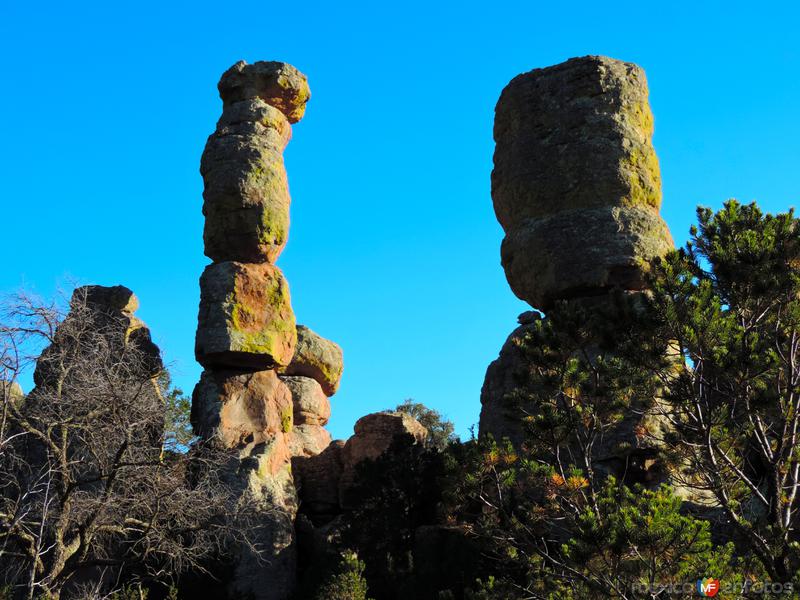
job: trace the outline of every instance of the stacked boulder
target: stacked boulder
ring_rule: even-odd
[[[331,435],[324,427],[330,418],[331,410],[329,398],[337,392],[343,369],[343,354],[341,348],[335,343],[320,336],[306,326],[297,325],[297,343],[294,356],[290,364],[282,370],[281,379],[290,390],[293,402],[293,428],[289,437],[289,448],[292,456],[305,457],[317,455],[331,444]]]
[[[636,65],[600,56],[587,56],[516,76],[503,91],[497,105],[494,129],[495,148],[492,193],[495,212],[505,234],[501,249],[501,261],[513,293],[544,313],[560,301],[573,302],[591,310],[604,305],[616,290],[631,294],[644,290],[647,261],[674,248],[670,232],[659,214],[661,191],[659,165],[652,143],[653,123],[644,71]],[[524,436],[520,409],[509,402],[522,383],[527,366],[519,344],[539,317],[535,312],[521,314],[520,324],[504,345],[497,360],[489,366],[481,394],[480,433],[521,443]]]
[[[237,558],[232,593],[262,599],[289,598],[294,584],[294,526],[297,498],[291,470],[291,456],[316,454],[330,443],[330,436],[323,428],[331,413],[328,397],[336,391],[342,371],[342,354],[339,347],[295,322],[287,280],[275,264],[288,239],[290,198],[282,153],[291,136],[291,126],[302,118],[310,93],[306,77],[291,65],[278,62],[239,62],[223,74],[218,86],[224,108],[215,132],[209,137],[200,164],[204,183],[205,253],[212,261],[200,278],[201,293],[195,351],[204,371],[192,397],[192,423],[196,433],[211,445],[232,454],[229,476],[235,491],[257,505],[261,527],[253,533],[264,552],[260,557],[243,550]]]

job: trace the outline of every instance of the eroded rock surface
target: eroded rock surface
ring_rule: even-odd
[[[322,337],[304,325],[297,325],[297,344],[291,363],[282,370],[288,375],[297,375],[313,378],[318,382],[327,396],[333,396],[338,389],[344,366],[342,349],[335,343]]]
[[[293,421],[292,395],[290,391],[273,370],[259,371],[239,371],[213,370],[204,372],[193,393],[191,419],[195,432],[204,439],[217,441],[223,448],[239,448],[251,443],[264,443],[279,434],[287,434],[292,431]]]
[[[215,131],[208,139],[201,162],[201,173],[204,183],[203,213],[205,217],[204,241],[206,255],[216,262],[230,261],[275,263],[288,240],[290,197],[282,153],[291,136],[291,125],[302,118],[310,93],[306,77],[291,65],[277,62],[257,62],[250,65],[241,60],[223,74],[218,86],[224,109]]]
[[[343,511],[352,509],[359,500],[351,494],[356,483],[358,465],[367,460],[375,460],[389,450],[397,437],[410,436],[415,443],[424,444],[428,436],[428,430],[407,413],[385,411],[364,416],[355,423],[353,435],[347,441],[335,440],[317,455],[309,457],[297,457],[292,460],[299,489],[299,498],[306,513],[315,524],[328,522]]]
[[[503,91],[496,107],[494,134],[496,144],[492,177],[492,196],[497,217],[506,233],[501,259],[513,292],[536,308],[547,310],[556,300],[602,293],[613,288],[632,290],[643,289],[642,269],[646,260],[665,253],[673,244],[668,230],[658,214],[661,201],[661,183],[658,161],[652,144],[653,122],[644,70],[634,64],[597,56],[587,56],[516,76]]]
[[[511,288],[517,296],[545,313],[544,319],[559,318],[550,310],[561,300],[589,315],[600,315],[617,293],[634,296],[645,289],[648,261],[673,249],[673,240],[660,214],[661,184],[658,161],[651,141],[654,129],[645,75],[639,66],[600,56],[586,56],[517,76],[504,89],[496,107],[494,169],[492,173],[492,196],[496,215],[506,234],[501,247],[502,265]],[[535,416],[531,357],[520,344],[533,329],[539,316],[526,312],[488,369],[481,394],[480,435],[490,434],[497,440],[508,437],[516,446],[524,443],[526,415]],[[653,483],[663,475],[657,464],[658,447],[654,437],[640,436],[641,431],[661,431],[664,426],[645,399],[633,400],[630,414],[608,430],[594,448],[595,469],[620,476],[632,476],[644,483]]]
[[[200,280],[201,295],[196,342],[196,359],[204,366],[257,369],[266,369],[289,364],[294,352],[297,337],[288,284],[279,268],[266,263],[221,262],[210,265],[204,270]]]

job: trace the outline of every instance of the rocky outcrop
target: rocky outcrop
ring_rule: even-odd
[[[213,260],[200,277],[201,296],[196,341],[196,359],[206,368],[192,398],[192,424],[199,437],[231,454],[229,472],[232,493],[243,496],[260,511],[259,526],[251,533],[262,550],[262,557],[240,548],[230,593],[262,600],[281,600],[292,595],[294,580],[294,518],[298,504],[291,472],[291,440],[294,410],[292,393],[275,369],[289,364],[295,351],[297,332],[288,285],[280,269],[274,265],[288,240],[290,200],[282,153],[291,136],[291,124],[300,120],[310,95],[305,76],[288,64],[261,61],[249,66],[243,60],[224,73],[218,85],[224,111],[207,143],[200,165],[204,183],[205,254]]]
[[[387,411],[365,415],[356,422],[353,435],[345,442],[338,440],[333,442],[320,454],[307,458],[295,458],[293,461],[301,504],[314,523],[325,523],[344,510],[352,509],[358,502],[351,494],[357,481],[358,467],[364,461],[377,459],[387,451],[398,437],[409,436],[417,443],[424,444],[428,435],[427,429],[407,413]]]
[[[244,497],[260,511],[253,540],[263,549],[261,557],[244,548],[237,551],[235,574],[229,590],[236,597],[251,597],[257,600],[283,600],[291,596],[295,579],[295,521],[297,498],[291,463],[292,457],[313,457],[330,446],[331,436],[324,428],[331,414],[329,397],[337,391],[343,368],[341,348],[294,321],[288,282],[275,263],[288,240],[290,198],[282,154],[291,136],[291,125],[301,120],[310,94],[306,77],[289,64],[276,62],[238,63],[223,74],[218,86],[224,110],[205,147],[200,168],[204,183],[205,253],[212,261],[200,278],[201,293],[196,341],[196,358],[205,369],[193,393],[191,419],[196,434],[231,455],[227,474],[233,494]]]
[[[513,292],[532,306],[547,313],[560,300],[593,314],[607,306],[613,293],[636,294],[644,289],[647,261],[670,251],[674,245],[667,227],[659,215],[661,196],[659,165],[652,143],[653,119],[648,103],[646,77],[639,66],[604,57],[588,56],[548,68],[537,69],[514,78],[503,91],[496,107],[494,134],[496,145],[492,178],[492,195],[496,215],[506,234],[501,247],[502,264]],[[492,434],[496,439],[508,438],[518,446],[524,439],[523,414],[536,414],[524,387],[530,384],[531,365],[520,345],[540,317],[535,313],[524,313],[495,360],[488,368],[481,394],[480,435]],[[657,451],[636,432],[660,428],[658,417],[642,407],[612,429],[596,447],[597,468],[612,473],[617,466],[629,473],[638,469],[641,482],[655,476]],[[617,449],[626,448],[625,457]]]
[[[120,285],[110,286],[89,285],[75,288],[70,301],[70,310],[61,326],[56,331],[51,345],[45,348],[38,359],[33,378],[37,387],[58,385],[58,379],[79,364],[86,368],[97,354],[107,355],[109,359],[127,363],[134,377],[138,375],[144,379],[156,377],[163,369],[160,351],[152,341],[149,329],[134,313],[139,307],[139,300],[129,288]],[[105,346],[100,353],[86,341],[82,344],[76,343],[81,329],[90,331],[96,342]],[[154,394],[159,394],[155,380],[152,387]],[[31,395],[37,396],[35,388]]]
[[[519,317],[520,326],[513,331],[502,347],[498,358],[489,365],[481,392],[480,435],[491,433],[496,440],[507,438],[517,446],[524,441],[524,432],[521,422],[520,408],[515,401],[515,393],[524,386],[524,378],[529,367],[524,354],[519,345],[531,328],[532,320],[530,313],[524,313]]]
[[[652,144],[653,126],[645,75],[641,67],[605,57],[588,56],[517,76],[504,88],[496,108],[494,134],[496,144],[492,180],[492,196],[497,217],[506,234],[501,251],[502,263],[513,292],[534,307],[547,311],[556,300],[602,294],[613,288],[640,290],[643,285],[642,268],[646,260],[665,253],[674,246],[668,230],[658,213],[661,201],[661,183],[658,161]]]
[[[291,433],[289,442],[292,456],[311,456],[321,453],[331,442],[331,435],[324,427],[330,418],[331,408],[329,400],[316,380],[308,377],[292,376],[283,376],[282,380],[290,391],[293,409],[294,426]]]
[[[278,377],[274,371],[242,371],[214,370],[204,372],[194,391],[192,400],[191,419],[196,434],[206,439],[213,439],[226,449],[239,448],[251,443],[260,444],[292,431],[292,398],[290,390]]]
[[[18,405],[24,400],[25,396],[24,392],[21,386],[15,381],[0,380],[0,402],[4,403],[9,402]]]

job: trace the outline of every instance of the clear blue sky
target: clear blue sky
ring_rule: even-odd
[[[46,296],[70,277],[82,283],[127,284],[141,298],[140,316],[148,323],[182,387],[189,392],[201,372],[193,357],[199,275],[203,269],[200,154],[221,110],[215,87],[220,73],[237,60],[287,60],[308,75],[313,97],[285,155],[293,200],[290,242],[279,263],[288,277],[298,320],[344,346],[346,369],[340,392],[334,398],[330,428],[335,437],[347,437],[357,417],[412,397],[450,416],[463,436],[479,417],[479,393],[485,370],[526,306],[511,294],[499,263],[500,230],[491,208],[490,187],[493,107],[503,86],[518,73],[584,54],[604,54],[641,64],[648,74],[664,183],[664,214],[677,241],[684,242],[697,203],[718,207],[727,197],[756,201],[770,211],[784,210],[800,198],[800,52],[797,40],[800,13],[788,3],[508,2],[465,3],[163,2],[5,2],[0,7],[0,64],[2,68],[0,171],[3,224],[0,292],[26,287]]]

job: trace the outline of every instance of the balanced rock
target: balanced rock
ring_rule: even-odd
[[[673,244],[668,230],[658,214],[661,201],[660,175],[657,157],[652,145],[653,121],[647,98],[647,84],[643,70],[634,64],[597,56],[586,56],[544,69],[537,69],[514,78],[503,91],[496,107],[494,134],[496,144],[492,182],[492,194],[496,215],[506,234],[502,250],[502,262],[514,294],[540,309],[547,310],[556,300],[599,294],[611,289],[642,290],[645,262],[670,250]]]
[[[281,110],[290,123],[296,123],[303,117],[306,104],[311,96],[306,76],[294,67],[286,63],[275,61],[258,61],[250,65],[244,61],[239,61],[226,71],[219,80],[218,89],[225,108],[243,100],[259,98]]]
[[[201,174],[204,180],[205,254],[214,261],[275,262],[282,251],[288,238],[290,197],[282,153],[291,136],[291,125],[302,118],[310,94],[306,78],[291,65],[277,62],[257,62],[251,66],[241,60],[223,75],[218,86],[223,103],[223,113],[217,124],[216,131],[209,137],[201,162]]]
[[[227,367],[243,369],[265,369],[288,364],[294,352],[297,336],[288,285],[279,269],[266,263],[252,264],[232,262],[210,264],[204,271],[200,280],[201,295],[196,340],[196,359],[205,367]]]
[[[233,501],[256,506],[254,544],[224,550],[234,558],[235,572],[228,591],[232,597],[251,597],[257,600],[285,600],[292,596],[295,579],[294,522],[298,504],[291,466],[291,456],[317,454],[330,442],[330,436],[319,423],[326,422],[331,408],[321,390],[296,395],[280,378],[277,369],[288,366],[295,352],[297,332],[288,285],[281,271],[274,264],[288,240],[290,197],[282,153],[292,135],[291,124],[300,120],[310,95],[306,78],[292,66],[277,62],[257,62],[251,66],[241,60],[222,75],[218,87],[224,108],[214,133],[208,138],[200,165],[204,183],[205,253],[214,262],[205,269],[200,280],[201,295],[196,340],[196,358],[205,370],[193,393],[191,419],[196,433],[224,450],[231,461],[224,474],[232,483]],[[294,396],[298,396],[298,412],[305,420],[294,430]]]
[[[262,443],[279,434],[288,434],[292,429],[292,396],[288,387],[281,381],[273,370],[251,372],[216,370],[204,371],[192,395],[191,420],[195,433],[207,440],[215,440],[222,448],[236,448],[252,443]]]
[[[297,343],[294,355],[289,365],[281,371],[288,375],[295,375],[313,378],[321,385],[324,392],[328,397],[335,394],[338,388],[343,371],[343,353],[341,347],[335,343],[322,337],[304,325],[297,325]]]

